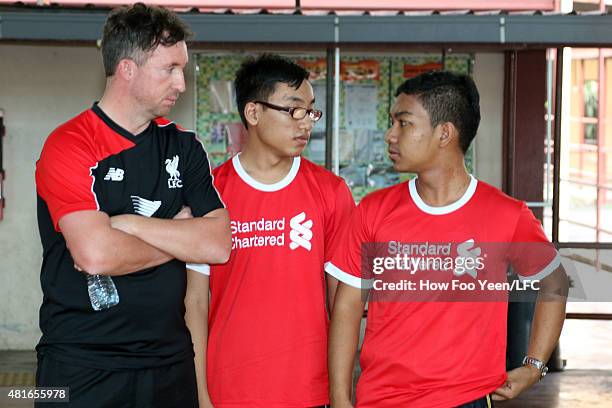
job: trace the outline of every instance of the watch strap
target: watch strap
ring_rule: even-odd
[[[536,358],[528,356],[525,356],[522,363],[523,366],[527,365],[531,365],[535,367],[539,370],[541,374],[541,378],[543,378],[546,374],[548,370],[548,368],[544,362]]]

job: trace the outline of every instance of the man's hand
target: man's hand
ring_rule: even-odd
[[[494,391],[492,396],[493,400],[500,401],[511,399],[517,397],[519,394],[528,389],[540,380],[541,376],[541,372],[535,366],[527,365],[515,369],[508,372],[506,383]]]
[[[191,208],[187,206],[183,206],[179,212],[172,218],[175,219],[189,219],[193,218],[193,215],[191,211]]]

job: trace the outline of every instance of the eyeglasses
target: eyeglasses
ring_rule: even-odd
[[[261,101],[254,101],[274,110],[287,112],[293,119],[298,120],[304,119],[307,115],[314,123],[321,119],[323,112],[320,110],[301,108],[303,107],[284,107]]]

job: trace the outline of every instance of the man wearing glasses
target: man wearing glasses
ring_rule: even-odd
[[[315,407],[328,404],[327,346],[328,314],[326,304],[332,306],[337,280],[324,272],[324,264],[329,261],[339,245],[339,229],[349,218],[355,204],[347,186],[339,177],[300,156],[309,139],[314,123],[321,118],[322,112],[313,108],[315,101],[308,71],[290,61],[275,55],[263,55],[244,62],[237,73],[235,82],[238,110],[249,135],[242,152],[213,171],[215,185],[230,213],[233,251],[227,264],[210,267],[189,264],[186,319],[193,335],[201,406],[228,407]]]

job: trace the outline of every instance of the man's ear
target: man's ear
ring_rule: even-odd
[[[115,74],[120,76],[122,78],[127,81],[131,81],[135,75],[137,67],[135,62],[131,59],[125,58],[120,60],[117,66]]]
[[[260,112],[259,111],[256,103],[252,102],[249,102],[245,105],[244,110],[244,115],[247,122],[249,126],[255,126],[258,124]]]
[[[459,134],[457,129],[452,122],[446,122],[438,125],[439,139],[439,145],[441,148],[445,148],[452,144],[458,144],[459,140]]]

